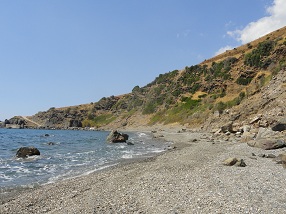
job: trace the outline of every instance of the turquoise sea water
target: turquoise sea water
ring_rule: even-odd
[[[60,130],[40,130],[18,129],[0,129],[0,194],[20,187],[32,187],[72,177],[79,176],[111,166],[115,165],[124,160],[146,157],[150,157],[165,150],[170,143],[154,140],[151,135],[139,132],[129,133],[129,141],[135,145],[128,145],[124,143],[111,144],[106,142],[106,138],[110,132],[100,131],[82,131]],[[24,146],[33,146],[39,149],[42,154],[39,156],[34,156],[24,159],[15,157],[17,149]],[[49,145],[49,142],[53,142],[53,145]]]

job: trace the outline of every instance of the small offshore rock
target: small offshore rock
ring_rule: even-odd
[[[37,148],[33,147],[22,147],[18,149],[16,155],[19,158],[27,158],[29,156],[40,155],[40,151]]]
[[[110,142],[114,143],[125,142],[128,140],[129,136],[127,134],[121,133],[120,133],[116,130],[112,131],[111,131],[107,138],[107,141]]]
[[[131,142],[127,142],[127,145],[133,145],[135,144]]]

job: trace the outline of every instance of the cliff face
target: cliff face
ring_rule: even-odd
[[[265,126],[270,125],[276,121],[285,118],[285,96],[286,82],[285,78],[286,56],[286,26],[248,44],[241,46],[198,64],[181,70],[176,70],[160,75],[152,82],[143,87],[135,86],[132,91],[128,94],[103,98],[97,102],[82,105],[60,108],[52,108],[47,111],[41,112],[27,118],[44,127],[55,128],[82,127],[111,128],[132,127],[142,125],[165,124],[178,123],[186,126],[210,129],[217,127],[228,121],[232,121],[238,124],[258,115],[263,115]]]

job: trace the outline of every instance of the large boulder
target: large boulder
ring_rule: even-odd
[[[233,133],[233,122],[231,121],[227,123],[221,127],[221,132],[226,133],[228,132]]]
[[[28,156],[39,155],[40,155],[40,151],[37,148],[33,147],[22,147],[18,149],[16,155],[19,158],[27,158]]]
[[[255,139],[257,140],[252,140],[247,142],[248,145],[252,147],[256,147],[259,148],[266,150],[276,149],[285,147],[286,145],[285,141],[281,139]]]
[[[121,133],[120,133],[116,130],[112,131],[111,132],[107,138],[107,141],[110,142],[115,143],[126,142],[128,140],[129,136],[127,134]]]

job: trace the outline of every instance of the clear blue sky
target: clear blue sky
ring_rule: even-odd
[[[197,64],[204,60],[213,56],[217,53],[240,45],[271,31],[286,25],[286,7],[285,0],[172,0],[43,0],[0,0],[0,76],[1,80],[0,99],[0,120],[8,119],[16,115],[32,115],[38,112],[47,110],[51,107],[60,107],[95,102],[104,97],[129,93],[136,84],[142,87],[156,78],[159,74]]]

